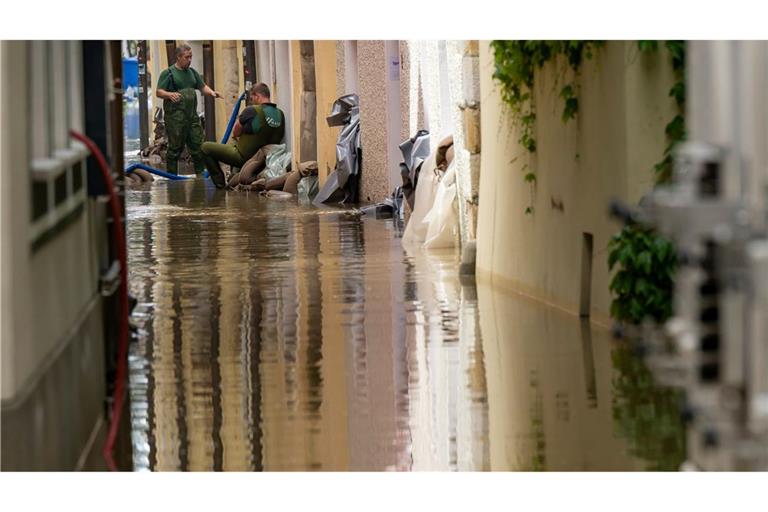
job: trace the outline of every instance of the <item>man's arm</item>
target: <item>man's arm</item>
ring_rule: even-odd
[[[166,99],[170,100],[175,103],[181,100],[181,95],[177,92],[170,92],[165,89],[170,83],[170,79],[169,70],[164,70],[160,75],[159,79],[157,83],[156,96],[161,99]]]
[[[169,92],[163,89],[157,88],[156,93],[157,97],[161,99],[168,99],[175,103],[181,100],[181,95],[177,92]]]
[[[220,98],[222,97],[220,93],[219,92],[212,89],[206,84],[204,84],[202,89],[201,90],[202,94],[206,96],[210,96],[214,98]]]
[[[253,119],[255,115],[255,107],[252,105],[245,108],[240,114],[237,118],[234,126],[233,133],[235,138],[240,137],[244,133],[251,133],[251,124]]]

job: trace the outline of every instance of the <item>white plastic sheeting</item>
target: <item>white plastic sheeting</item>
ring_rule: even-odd
[[[456,175],[455,166],[453,162],[443,174],[436,170],[436,149],[430,155],[422,166],[415,194],[415,206],[404,232],[403,239],[403,245],[421,245],[425,248],[432,249],[450,248],[457,246],[459,225],[456,210]]]
[[[415,203],[413,211],[406,226],[402,239],[404,244],[421,244],[426,238],[428,225],[423,222],[424,217],[428,214],[433,204],[437,189],[438,181],[435,171],[436,167],[436,153],[434,150],[423,164],[420,172],[415,194]]]
[[[455,163],[452,163],[445,172],[439,182],[432,207],[421,223],[428,225],[424,247],[430,249],[451,248],[457,244],[458,230],[458,217],[456,213],[456,204],[457,192]]]

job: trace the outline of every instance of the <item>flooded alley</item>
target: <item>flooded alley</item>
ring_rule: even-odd
[[[401,221],[378,220],[352,209],[323,208],[264,198],[254,193],[217,191],[208,179],[160,180],[126,191],[130,294],[138,300],[131,319],[138,331],[129,354],[131,422],[134,469],[159,471],[272,470],[676,470],[685,457],[684,429],[679,419],[677,395],[654,386],[649,372],[629,349],[617,346],[606,329],[522,296],[458,277],[459,251],[403,250]]]

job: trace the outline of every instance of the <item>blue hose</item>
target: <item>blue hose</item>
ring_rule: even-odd
[[[235,121],[239,112],[241,102],[245,100],[247,95],[247,91],[243,92],[236,102],[235,106],[233,110],[223,137],[221,143],[226,144],[230,138],[231,132],[234,126]]]
[[[173,180],[184,180],[189,178],[185,176],[181,176],[174,174],[168,173],[164,171],[150,167],[146,165],[139,163],[134,163],[125,170],[125,174],[129,174],[138,168],[146,171],[153,174]]]

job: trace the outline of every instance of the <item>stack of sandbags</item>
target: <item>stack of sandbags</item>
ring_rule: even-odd
[[[258,179],[250,186],[251,190],[261,191],[266,190],[278,190],[296,195],[298,192],[298,183],[305,177],[318,174],[318,165],[316,161],[307,161],[299,164],[298,168],[276,177],[272,178],[262,178]]]

